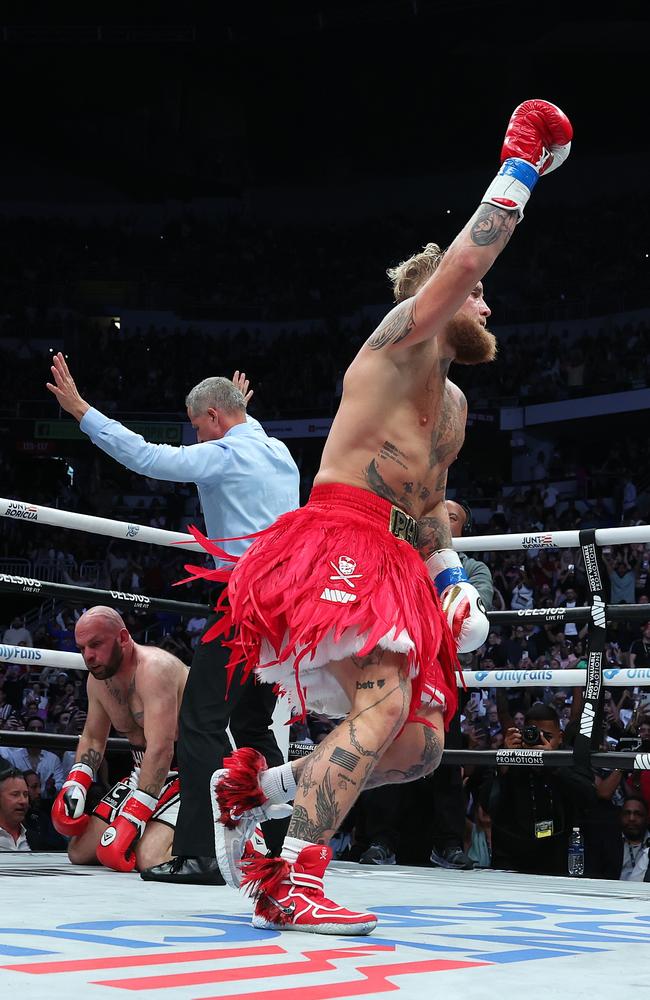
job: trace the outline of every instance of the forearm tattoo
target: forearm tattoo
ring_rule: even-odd
[[[430,517],[425,517],[418,521],[419,533],[419,550],[421,555],[424,560],[428,559],[434,552],[442,548],[452,548],[452,541],[451,530],[448,522],[440,518]]]
[[[412,297],[399,304],[384,318],[367,342],[371,350],[379,350],[386,346],[398,343],[408,336],[415,325],[415,301]]]
[[[487,203],[481,205],[472,224],[470,233],[472,242],[478,246],[489,246],[503,239],[504,246],[509,240],[519,219],[517,211],[508,211]]]
[[[160,768],[155,771],[152,781],[140,789],[143,792],[157,799],[168,772],[168,767]]]
[[[81,755],[79,762],[89,766],[93,771],[96,774],[101,763],[103,755],[97,751],[90,749]]]

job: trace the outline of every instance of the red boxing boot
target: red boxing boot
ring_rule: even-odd
[[[279,858],[264,858],[252,860],[246,865],[242,878],[242,885],[256,901],[252,925],[260,929],[294,930],[322,934],[345,935],[364,935],[370,933],[377,925],[377,918],[373,913],[357,912],[342,907],[325,897],[323,889],[323,875],[332,855],[331,849],[323,845],[310,845],[302,850],[293,864]]]

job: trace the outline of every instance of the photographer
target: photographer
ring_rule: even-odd
[[[558,768],[518,766],[501,768],[484,783],[480,795],[480,805],[492,820],[492,867],[525,873],[563,875],[567,873],[567,853],[572,827],[579,824],[582,810],[597,801],[593,775],[576,768]],[[526,712],[523,730],[512,726],[505,734],[505,749],[533,749],[548,752],[561,748],[563,737],[557,713],[552,706],[537,703]]]

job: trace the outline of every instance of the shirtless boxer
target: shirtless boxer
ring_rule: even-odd
[[[572,128],[564,113],[548,102],[533,100],[518,106],[510,120],[501,155],[502,167],[482,199],[480,207],[444,254],[434,243],[390,272],[397,304],[362,347],[346,372],[341,403],[326,444],[307,506],[281,517],[255,541],[233,570],[222,628],[236,627],[231,664],[244,661],[244,673],[256,668],[259,679],[278,684],[294,704],[344,719],[305,761],[267,770],[253,750],[237,750],[215,776],[218,854],[225,879],[237,884],[236,860],[260,806],[294,799],[294,809],[281,858],[259,858],[246,862],[241,882],[255,898],[254,926],[340,934],[364,934],[375,928],[376,916],[344,909],[323,896],[323,876],[332,853],[326,845],[363,789],[389,782],[410,781],[432,772],[440,764],[445,725],[456,709],[455,653],[476,650],[487,637],[489,625],[477,590],[468,583],[452,543],[445,499],[447,471],[463,444],[467,407],[463,394],[448,378],[450,363],[474,364],[493,360],[496,342],[485,326],[490,313],[480,281],[509,241],[539,175],[560,165],[569,153]]]
[[[58,832],[70,838],[67,852],[72,864],[101,864],[118,871],[133,871],[166,860],[170,855],[179,799],[178,778],[171,768],[177,731],[179,708],[189,669],[170,652],[135,643],[117,610],[97,605],[84,613],[76,624],[75,639],[89,672],[87,683],[88,711],[73,767],[52,807],[52,821]],[[116,784],[89,815],[85,812],[86,796],[102,760],[111,726],[129,741],[133,749],[134,768],[129,778]]]

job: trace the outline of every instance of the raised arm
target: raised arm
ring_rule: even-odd
[[[517,223],[522,220],[524,207],[540,175],[551,171],[561,164],[569,153],[573,131],[569,120],[556,106],[542,100],[528,100],[515,109],[509,123],[501,153],[501,169],[485,193],[480,206],[446,252],[434,273],[414,295],[399,304],[387,315],[368,341],[368,346],[375,350],[384,348],[397,349],[407,347],[441,333],[507,245]]]
[[[227,451],[214,441],[178,447],[151,443],[119,422],[107,417],[91,406],[80,394],[63,355],[59,353],[54,356],[51,368],[55,383],[46,383],[47,387],[57,399],[61,407],[79,421],[81,430],[89,436],[93,443],[111,457],[132,471],[156,479],[174,482],[187,482],[200,483],[214,480],[220,473],[227,459]],[[248,384],[242,372],[243,380]]]

